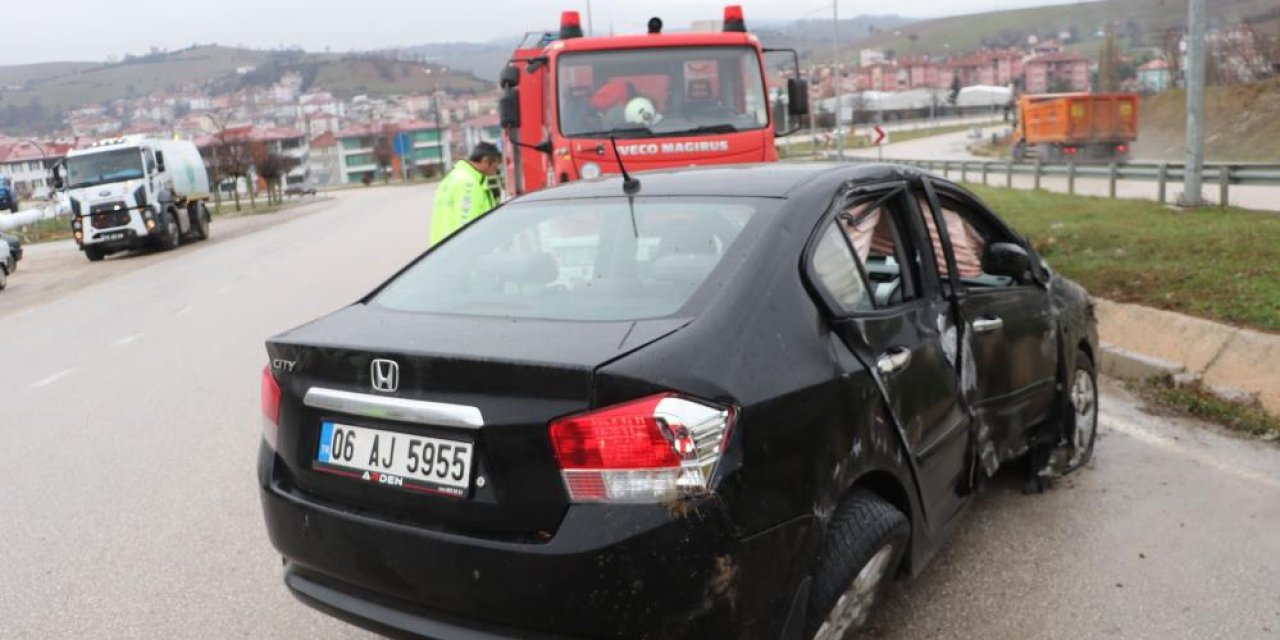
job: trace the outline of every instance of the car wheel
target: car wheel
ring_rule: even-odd
[[[1068,433],[1065,444],[1067,451],[1067,463],[1065,472],[1069,473],[1086,465],[1091,458],[1096,440],[1098,416],[1098,394],[1096,370],[1091,359],[1085,352],[1081,351],[1076,355],[1076,366],[1067,392],[1070,406],[1072,410],[1072,423],[1068,425]]]
[[[836,510],[828,527],[811,594],[808,613],[808,637],[818,640],[839,640],[850,636],[865,624],[878,594],[896,570],[908,544],[910,525],[904,514],[878,496],[863,490],[855,490]]]
[[[167,211],[163,214],[165,229],[165,233],[158,238],[158,245],[161,250],[168,251],[177,248],[181,241],[181,234],[177,219],[171,211]]]
[[[100,261],[104,259],[105,255],[104,251],[99,247],[95,245],[92,245],[84,247],[84,253],[87,259],[92,262]]]

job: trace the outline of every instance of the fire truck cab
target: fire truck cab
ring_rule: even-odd
[[[799,76],[798,58],[793,50],[765,49],[756,36],[747,32],[740,5],[725,9],[722,32],[662,33],[662,20],[651,18],[647,34],[584,38],[578,12],[563,12],[559,35],[545,34],[533,46],[520,45],[502,72],[500,108],[508,194],[516,195],[581,178],[593,178],[605,173],[619,173],[618,157],[630,172],[679,166],[777,161],[774,137],[791,132],[780,132],[766,81],[765,53],[786,50],[796,59],[796,77],[787,80],[787,114],[796,118],[808,114],[808,86]]]

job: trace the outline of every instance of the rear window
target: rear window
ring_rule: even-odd
[[[502,317],[571,320],[627,321],[676,315],[727,264],[728,256],[771,201],[751,199],[713,199],[637,198],[630,207],[625,198],[563,201],[508,205],[485,216],[442,244],[384,287],[371,302],[400,311]]]

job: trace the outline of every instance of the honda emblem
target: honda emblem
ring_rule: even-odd
[[[395,361],[384,359],[374,359],[371,363],[371,383],[374,390],[388,393],[397,392],[399,384],[399,366]]]

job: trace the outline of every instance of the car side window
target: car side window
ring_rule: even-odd
[[[998,242],[1018,242],[1015,238],[1009,237],[990,221],[986,219],[986,213],[959,197],[939,190],[937,194],[941,210],[941,214],[954,255],[956,269],[961,280],[966,286],[978,288],[1005,287],[1015,286],[1020,284],[1013,278],[985,273],[983,269],[983,256],[987,247]],[[921,192],[918,196],[919,209],[930,237],[930,242],[941,280],[945,283],[950,280],[951,275],[930,203]]]
[[[899,211],[903,192],[897,191],[887,194],[857,198],[840,205],[836,217],[823,232],[813,253],[812,269],[819,283],[844,312],[866,311],[889,307],[918,297],[918,254],[910,243]]]

